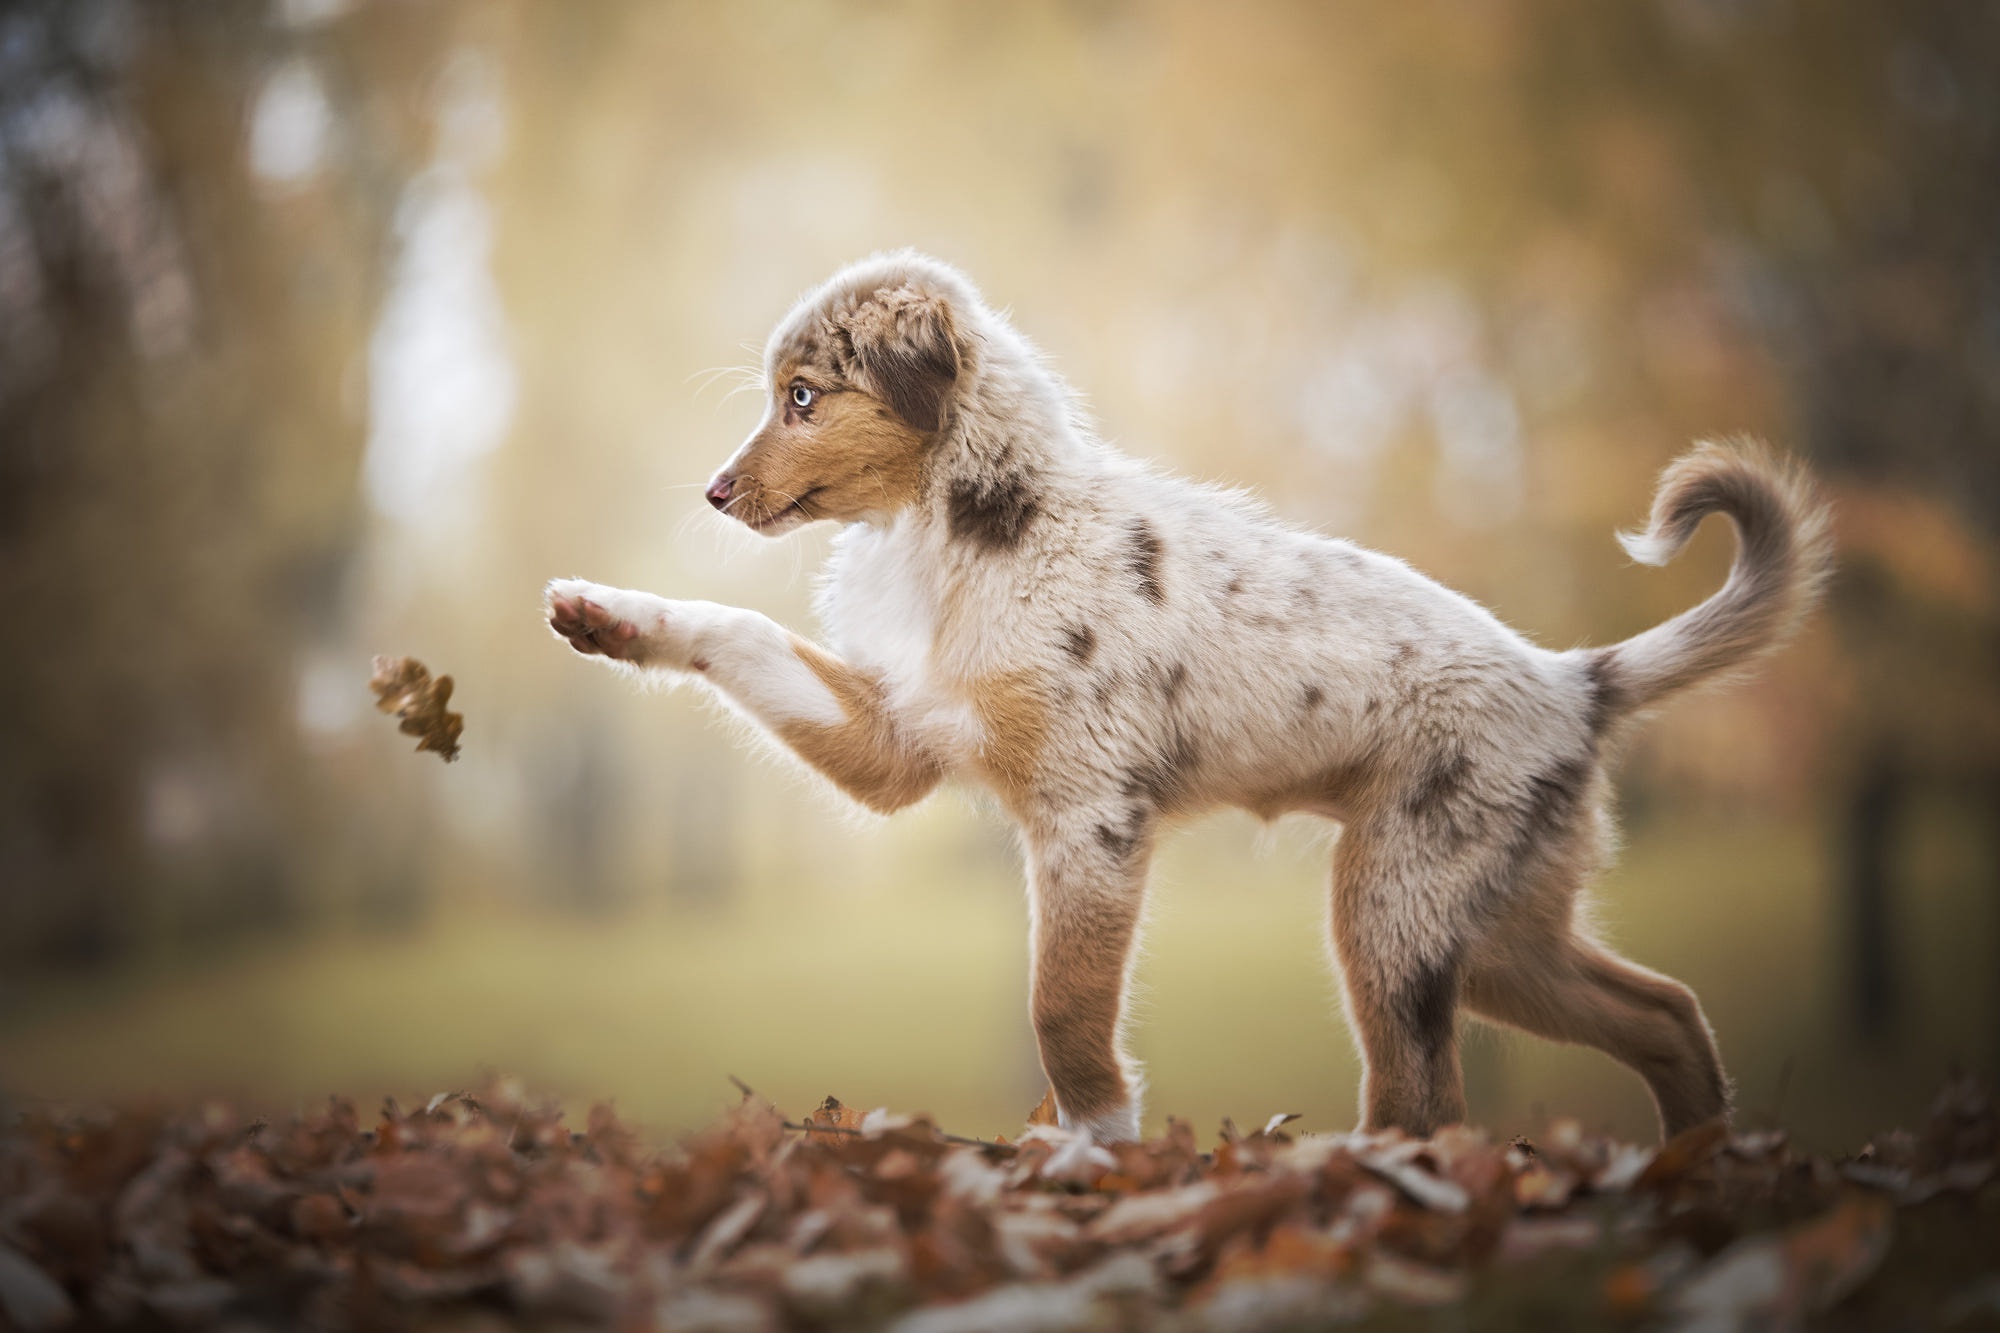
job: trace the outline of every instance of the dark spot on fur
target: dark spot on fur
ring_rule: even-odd
[[[1176,726],[1171,735],[1157,753],[1135,764],[1129,771],[1122,787],[1125,795],[1143,800],[1151,809],[1163,811],[1173,809],[1186,794],[1188,774],[1197,763],[1197,750],[1192,740]]]
[[[1170,704],[1175,702],[1186,681],[1187,668],[1184,663],[1176,662],[1169,667],[1163,677],[1161,687],[1165,700]]]
[[[1406,983],[1396,999],[1397,1014],[1428,1060],[1435,1060],[1448,1050],[1452,1041],[1459,985],[1459,962],[1455,955],[1438,962],[1422,966]]]
[[[1517,826],[1516,840],[1527,845],[1539,845],[1552,841],[1565,830],[1579,807],[1592,775],[1592,765],[1588,760],[1577,759],[1560,762],[1530,779],[1527,798],[1522,807]]]
[[[1404,811],[1411,816],[1424,841],[1442,852],[1453,853],[1491,833],[1501,811],[1474,791],[1471,785],[1472,763],[1463,750],[1454,746],[1439,749],[1427,758],[1404,797]]]
[[[1131,548],[1128,558],[1128,567],[1136,579],[1140,593],[1157,605],[1164,603],[1165,594],[1160,575],[1160,569],[1163,550],[1161,540],[1145,519],[1134,520],[1130,530]]]
[[[944,301],[932,299],[905,300],[892,293],[879,293],[842,320],[855,352],[855,364],[867,388],[913,428],[926,433],[942,431],[949,420],[952,391],[960,373],[960,351],[950,312]]]
[[[1310,581],[1302,580],[1293,587],[1292,600],[1299,609],[1306,612],[1317,611],[1319,604],[1318,590]]]
[[[1127,812],[1121,826],[1107,822],[1095,824],[1094,831],[1099,844],[1118,859],[1123,860],[1131,855],[1144,841],[1149,828],[1150,816],[1148,809],[1142,805],[1134,805]]]
[[[1446,810],[1460,800],[1466,792],[1472,764],[1463,751],[1455,748],[1436,753],[1426,762],[1407,798],[1406,809],[1415,815],[1433,815]]]
[[[1583,658],[1587,692],[1585,719],[1588,733],[1594,743],[1602,735],[1614,716],[1618,706],[1618,694],[1607,653],[1593,652]]]
[[[1380,700],[1375,697],[1371,696],[1365,701],[1364,710],[1364,714],[1372,714],[1376,712],[1380,705]]]
[[[1324,700],[1324,691],[1318,683],[1309,683],[1304,686],[1302,707],[1304,711],[1309,712],[1316,710]]]
[[[1416,654],[1416,646],[1412,642],[1405,640],[1397,643],[1390,660],[1391,669],[1400,669],[1406,667]]]
[[[1019,471],[1009,471],[994,479],[961,479],[953,482],[948,492],[947,524],[951,536],[991,551],[1008,551],[1018,546],[1031,522],[1040,514],[1039,500],[1029,479]]]
[[[1079,664],[1087,663],[1095,652],[1097,641],[1094,631],[1087,626],[1065,627],[1063,647]]]
[[[1518,885],[1529,879],[1536,864],[1545,856],[1559,854],[1573,830],[1593,780],[1595,765],[1591,756],[1557,761],[1530,778],[1524,791],[1502,813],[1507,821],[1506,836],[1496,860],[1476,888],[1474,905],[1488,916],[1502,910]]]
[[[1359,799],[1370,785],[1371,772],[1366,762],[1337,764],[1323,770],[1311,780],[1308,787],[1322,799],[1337,806],[1346,805]]]

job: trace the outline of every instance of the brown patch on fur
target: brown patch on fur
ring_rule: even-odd
[[[955,327],[947,300],[910,284],[877,292],[847,316],[841,327],[851,347],[855,373],[875,396],[890,406],[905,424],[930,438],[945,426],[951,391],[961,369]]]
[[[1127,966],[1135,935],[1139,895],[1133,888],[1061,883],[1038,883],[1036,893],[1031,1011],[1042,1063],[1063,1110],[1073,1119],[1094,1116],[1118,1108],[1130,1093],[1116,1045]]]
[[[849,795],[876,812],[886,814],[920,800],[936,786],[942,775],[938,761],[909,747],[896,733],[883,703],[880,682],[804,640],[794,638],[793,650],[835,697],[849,718],[834,726],[795,720],[775,726],[776,734],[799,755]]]
[[[814,386],[820,394],[806,414],[791,409],[762,429],[742,455],[735,474],[737,492],[726,512],[753,527],[775,520],[794,504],[809,518],[848,522],[872,515],[886,516],[915,502],[920,492],[933,437],[912,428],[881,402],[861,390]],[[789,381],[776,391],[789,394]]]
[[[1093,630],[1087,626],[1071,626],[1064,630],[1063,648],[1078,664],[1086,664],[1094,654],[1097,644],[1096,636]]]
[[[1318,771],[1298,782],[1279,786],[1244,804],[1252,813],[1266,820],[1294,811],[1309,811],[1347,822],[1357,819],[1366,811],[1374,795],[1374,774],[1364,763],[1333,765]]]
[[[971,686],[971,702],[984,734],[978,765],[1004,803],[1017,812],[1026,809],[1033,791],[1047,731],[1047,714],[1044,692],[1033,672],[1016,671],[987,676]]]
[[[1600,1049],[1643,1076],[1652,1093],[1667,1138],[1729,1111],[1729,1088],[1708,1024],[1693,993],[1680,983],[1620,958],[1597,943],[1565,934],[1512,932],[1512,939],[1489,941],[1465,979],[1464,1002],[1483,1016],[1558,1041],[1582,1043]]]
[[[1459,964],[1455,956],[1433,962],[1385,953],[1379,930],[1368,929],[1372,906],[1385,890],[1370,833],[1358,824],[1349,824],[1335,846],[1333,934],[1344,987],[1364,1058],[1362,1097],[1364,1130],[1396,1128],[1422,1138],[1465,1117],[1465,1102],[1454,1020]]]

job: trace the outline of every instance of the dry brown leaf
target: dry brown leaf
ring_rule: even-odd
[[[829,1094],[820,1107],[809,1115],[806,1124],[812,1129],[860,1133],[864,1118],[864,1114],[846,1106]]]
[[[1890,1198],[1856,1192],[1819,1217],[1776,1236],[1758,1235],[1737,1242],[1693,1275],[1673,1296],[1674,1311],[1685,1320],[1707,1327],[1793,1328],[1809,1315],[1830,1309],[1872,1275],[1886,1256],[1893,1231],[1894,1206]]]
[[[1539,1161],[1533,1161],[1515,1178],[1513,1187],[1515,1200],[1524,1209],[1558,1210],[1568,1204],[1576,1190],[1577,1182],[1568,1172],[1550,1169]]]
[[[435,751],[448,763],[459,756],[459,739],[464,725],[463,715],[446,710],[455,685],[449,674],[432,678],[427,668],[415,658],[376,656],[369,688],[377,695],[378,710],[398,716],[400,731],[419,738],[418,751]]]
[[[1681,1181],[1720,1150],[1728,1140],[1727,1124],[1718,1119],[1699,1124],[1684,1131],[1663,1145],[1651,1163],[1640,1172],[1635,1183],[1641,1189],[1667,1189]]]
[[[832,1098],[797,1125],[755,1097],[669,1152],[658,1152],[603,1106],[576,1128],[513,1083],[386,1108],[369,1129],[346,1101],[274,1126],[207,1104],[179,1116],[27,1114],[0,1129],[0,1325],[207,1326],[253,1316],[276,1326],[451,1327],[467,1318],[640,1327],[990,1329],[1050,1326],[1310,1327],[1378,1305],[1453,1306],[1500,1269],[1575,1322],[1682,1314],[1734,1328],[1797,1324],[1851,1297],[1877,1312],[1918,1300],[1908,1322],[1929,1328],[1979,1281],[1996,1242],[1994,1214],[1929,1190],[1857,1191],[1831,1162],[1772,1141],[1725,1142],[1711,1129],[1650,1154],[1559,1123],[1531,1151],[1458,1128],[1421,1141],[1390,1135],[1233,1135],[1205,1155],[1187,1126],[1109,1150],[1055,1127],[1033,1126],[1018,1147],[953,1138],[921,1118],[853,1111]],[[1885,1135],[1863,1160],[1920,1182],[1991,1180],[1995,1147],[1990,1101],[1955,1088],[1920,1132]],[[1953,1209],[1965,1254],[1955,1268],[1888,1246],[1898,1218],[1915,1208]],[[1649,1190],[1605,1189],[1606,1175],[1635,1176],[1641,1158],[1653,1164]],[[1613,1260],[1605,1278],[1577,1283],[1575,1265]]]
[[[1026,1122],[1027,1127],[1059,1125],[1059,1114],[1052,1087],[1050,1087],[1028,1116]]]

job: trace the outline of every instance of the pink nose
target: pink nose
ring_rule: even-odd
[[[707,489],[705,494],[712,506],[719,510],[725,509],[733,493],[734,478],[726,476],[718,476]]]

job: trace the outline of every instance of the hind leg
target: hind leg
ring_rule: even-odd
[[[1666,1138],[1729,1112],[1729,1089],[1711,1029],[1693,992],[1685,985],[1630,962],[1574,929],[1565,909],[1557,920],[1529,918],[1508,923],[1511,929],[1484,942],[1465,970],[1463,996],[1468,1007],[1482,1016],[1554,1040],[1588,1045],[1607,1053],[1642,1076],[1651,1091]]]
[[[1334,862],[1333,941],[1342,977],[1349,1020],[1365,1059],[1361,1093],[1362,1128],[1372,1130],[1396,1128],[1421,1138],[1464,1118],[1466,1109],[1457,1047],[1455,1013],[1459,999],[1464,944],[1453,922],[1460,914],[1450,894],[1442,892],[1388,855],[1393,843],[1351,824],[1338,842]]]

